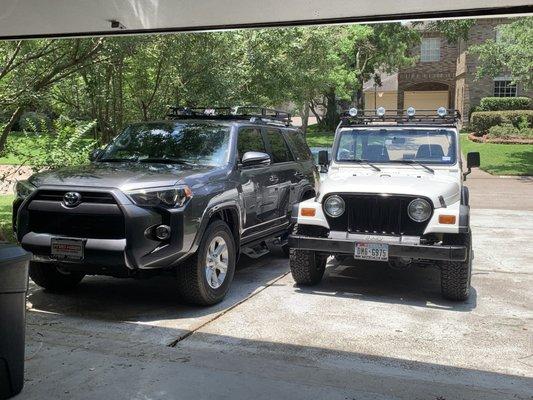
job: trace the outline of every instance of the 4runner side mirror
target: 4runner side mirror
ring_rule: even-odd
[[[468,171],[463,174],[464,179],[466,179],[466,176],[471,173],[471,168],[475,168],[480,166],[480,153],[478,152],[470,152],[468,153],[467,154],[467,170]]]
[[[270,157],[267,153],[259,152],[255,152],[247,152],[243,155],[241,160],[242,166],[246,167],[255,166],[263,166],[270,165],[271,161]]]
[[[97,149],[93,149],[89,154],[89,159],[91,162],[95,161],[99,158],[100,158],[103,153],[103,150],[98,148]]]

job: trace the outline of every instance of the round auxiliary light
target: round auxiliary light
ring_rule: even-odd
[[[423,222],[429,219],[431,215],[432,210],[430,204],[425,200],[420,198],[416,198],[409,203],[408,208],[408,214],[411,219],[416,222]]]
[[[168,226],[166,225],[160,225],[155,228],[155,235],[157,239],[162,240],[166,240],[170,238],[171,230],[172,229]]]
[[[386,111],[387,110],[383,107],[379,107],[376,111],[376,115],[380,117],[383,117],[385,115]]]
[[[341,197],[336,195],[332,195],[326,200],[324,205],[324,209],[327,215],[334,218],[339,217],[344,213],[345,209],[345,202]]]
[[[409,107],[406,112],[409,117],[414,117],[416,113],[416,111],[414,107]]]
[[[442,118],[443,118],[447,115],[447,111],[445,107],[439,107],[437,110],[437,114]]]
[[[348,112],[351,117],[355,117],[357,116],[358,112],[357,108],[350,108]]]

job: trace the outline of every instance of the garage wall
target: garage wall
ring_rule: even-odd
[[[432,110],[436,110],[440,107],[444,107],[448,108],[449,104],[449,91],[404,91],[404,107],[407,108],[411,106],[417,109]]]
[[[397,108],[397,99],[398,95],[397,92],[382,92],[378,92],[375,97],[373,90],[369,92],[365,92],[365,109],[375,109],[383,106],[387,110],[393,110]],[[374,104],[374,99],[376,98],[376,104]],[[381,93],[381,97],[379,94]]]

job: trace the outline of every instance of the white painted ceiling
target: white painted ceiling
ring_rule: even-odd
[[[0,0],[0,38],[51,36],[72,36],[98,34],[120,34],[159,31],[218,29],[236,27],[278,25],[386,20],[408,18],[440,17],[466,15],[472,16],[532,12],[526,0],[441,0],[437,1],[419,0],[150,0]],[[112,29],[110,20],[118,20],[125,29]]]

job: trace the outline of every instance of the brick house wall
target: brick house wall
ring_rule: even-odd
[[[404,98],[404,91],[414,91],[449,90],[449,106],[453,108],[455,101],[456,60],[458,53],[458,48],[457,44],[451,44],[443,37],[437,33],[431,32],[424,32],[421,37],[434,37],[439,39],[440,45],[440,61],[424,62],[420,60],[421,46],[419,45],[413,49],[411,55],[418,56],[418,60],[413,66],[400,69],[398,77],[398,109],[404,109]]]

